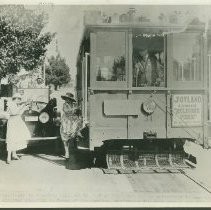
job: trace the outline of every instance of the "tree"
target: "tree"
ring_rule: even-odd
[[[66,63],[65,59],[60,56],[60,54],[59,54],[55,57],[56,56],[52,56],[48,59],[48,63],[49,63],[46,67],[46,82],[47,84],[51,84],[55,85],[55,89],[57,90],[57,87],[62,85],[63,84],[67,84],[70,80],[71,78],[69,72],[70,70],[67,64]]]
[[[44,58],[46,50],[46,46],[50,43],[53,38],[54,34],[47,32],[42,34],[42,31],[47,22],[47,16],[43,12],[32,10],[26,9],[21,5],[11,6],[0,6],[0,80],[4,77],[11,74],[15,74],[20,71],[21,67],[28,71],[35,69],[42,65]]]
[[[125,58],[124,56],[120,56],[120,57],[114,60],[113,67],[112,66],[113,70],[113,74],[112,79],[114,81],[119,80],[124,81],[125,79]]]

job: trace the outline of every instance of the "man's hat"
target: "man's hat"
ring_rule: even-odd
[[[74,100],[74,95],[71,93],[67,92],[66,95],[61,96],[62,99],[65,100],[71,100],[72,102],[76,102],[75,98]]]

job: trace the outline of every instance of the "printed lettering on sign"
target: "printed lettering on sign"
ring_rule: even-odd
[[[202,95],[186,95],[180,94],[182,95],[173,95],[172,102],[172,127],[184,127],[197,126],[201,126],[202,124],[202,116],[203,100]]]

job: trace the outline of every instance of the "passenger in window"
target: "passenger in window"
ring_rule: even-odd
[[[139,52],[139,54],[137,58],[136,56],[134,68],[135,68],[135,74],[133,83],[135,87],[152,86],[160,86],[164,80],[164,70],[162,60],[160,60],[164,57],[158,53],[150,51],[149,52],[146,48],[145,50]]]
[[[151,86],[152,78],[152,71],[153,67],[152,66],[155,62],[153,64],[153,55],[149,53],[147,49],[144,50],[140,51],[139,52],[138,58],[136,61],[135,65],[135,69],[136,77],[135,75],[136,80],[135,85],[136,87]]]
[[[149,52],[148,55],[146,74],[147,76],[147,82],[148,86],[159,86],[157,85],[158,73],[158,60],[156,56],[155,57],[155,52]]]
[[[164,54],[161,50],[161,52],[159,52],[155,54],[157,61],[157,68],[156,73],[157,71],[157,77],[155,82],[155,86],[164,86],[164,75],[165,77],[164,72]]]
[[[144,51],[142,51],[137,54],[139,55],[136,55],[134,59],[135,61],[134,70],[135,68],[134,76],[134,80],[133,82],[135,87],[138,87],[145,86],[147,82],[146,73],[145,68],[146,70],[146,53],[148,52]]]

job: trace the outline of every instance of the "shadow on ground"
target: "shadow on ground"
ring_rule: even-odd
[[[75,150],[70,152],[70,157],[69,159],[65,159],[64,154],[64,150],[62,142],[58,140],[51,140],[47,141],[42,141],[30,142],[30,143],[26,149],[16,152],[20,155],[28,155],[33,156],[33,157],[49,163],[54,164],[61,166],[63,166],[67,169],[72,170],[76,170],[93,167],[93,157],[92,153],[88,150],[84,150],[78,149]],[[0,160],[5,161],[7,156],[6,146],[5,142],[0,142]]]
[[[39,159],[43,161],[49,162],[49,163],[57,165],[66,167],[66,161],[63,157],[55,155],[38,154],[31,154],[32,157]]]

